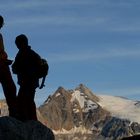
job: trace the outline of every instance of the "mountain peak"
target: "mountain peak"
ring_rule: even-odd
[[[60,86],[59,86],[57,90],[65,90],[64,87]]]
[[[99,100],[99,98],[95,95],[94,95],[92,91],[83,84],[79,84],[79,86],[74,89],[79,91],[80,91],[80,92],[85,94],[93,100],[93,101],[98,102]]]
[[[55,93],[62,93],[62,94],[67,92],[66,89],[61,86],[59,87],[58,88]]]
[[[85,85],[81,83],[82,84],[78,84],[80,85],[74,89],[77,90],[78,90],[82,92],[86,89],[88,89]]]

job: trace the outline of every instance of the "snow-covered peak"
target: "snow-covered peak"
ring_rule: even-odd
[[[112,113],[112,115],[120,118],[129,119],[131,121],[140,123],[140,107],[135,105],[138,103],[135,101],[130,100],[123,98],[114,96],[104,95],[99,95],[100,100],[99,103],[102,107]]]

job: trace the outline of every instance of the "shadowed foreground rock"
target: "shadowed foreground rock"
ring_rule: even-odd
[[[140,140],[140,135],[134,135],[136,136],[127,137],[120,140]]]
[[[55,139],[54,136],[53,132],[48,128],[38,121],[32,121],[32,120],[25,123],[22,122],[10,117],[0,117],[0,140],[53,140]]]

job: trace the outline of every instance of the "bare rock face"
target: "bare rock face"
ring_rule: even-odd
[[[11,117],[1,117],[0,120],[0,140],[48,140],[46,139],[50,140],[54,140],[54,136],[52,131],[48,128],[38,121],[32,121],[24,122],[24,123],[15,119]]]
[[[55,130],[61,130],[63,128],[67,130],[71,129],[73,125],[72,119],[71,108],[71,104],[70,100],[71,98],[71,94],[66,91],[66,90],[61,87],[54,93],[54,95],[53,96],[49,96],[45,103],[40,107],[39,108],[40,113],[42,114],[44,118],[47,122],[47,127],[48,125],[50,129],[51,128]]]

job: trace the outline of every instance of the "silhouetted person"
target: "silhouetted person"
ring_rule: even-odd
[[[8,106],[9,112],[9,116],[14,117],[15,117],[16,113],[16,87],[14,82],[12,78],[10,70],[9,65],[13,63],[12,62],[11,60],[8,60],[8,56],[6,52],[5,52],[3,40],[2,34],[0,32],[0,82],[2,86],[6,100]],[[4,20],[2,16],[0,16],[0,29],[2,28],[4,24]]]
[[[36,88],[39,86],[39,80],[36,75],[35,73],[37,65],[38,65],[40,56],[32,50],[30,46],[28,44],[28,39],[25,35],[21,34],[22,35],[17,36],[15,42],[16,45],[19,50],[15,58],[15,60],[12,66],[13,73],[18,75],[17,76],[18,80],[18,84],[20,85],[19,91],[17,96],[20,120],[24,121],[29,120],[37,120],[36,110],[36,106],[34,101],[35,93]]]

